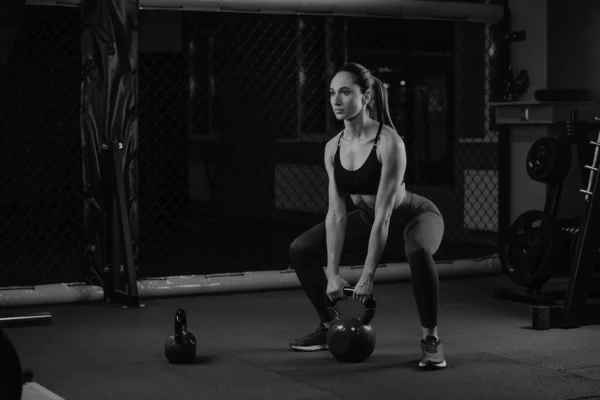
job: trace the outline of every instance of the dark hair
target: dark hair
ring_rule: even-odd
[[[387,89],[387,85],[373,75],[370,70],[360,64],[352,62],[350,62],[343,65],[338,72],[348,72],[354,76],[354,83],[358,85],[363,93],[370,89],[373,89],[373,100],[366,106],[370,117],[389,126],[393,129],[396,130],[391,118],[389,110]]]

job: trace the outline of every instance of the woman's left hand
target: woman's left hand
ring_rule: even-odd
[[[373,287],[373,278],[363,275],[362,276],[354,287],[353,300],[360,303],[364,305],[369,297],[372,293]]]

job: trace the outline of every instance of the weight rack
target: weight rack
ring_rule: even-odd
[[[566,329],[579,326],[600,324],[600,302],[589,301],[600,296],[600,288],[598,276],[594,271],[600,245],[596,239],[600,234],[600,196],[597,192],[599,178],[600,127],[598,123],[592,125],[598,128],[598,136],[596,141],[587,141],[587,131],[583,132],[579,129],[581,125],[577,120],[577,110],[572,110],[570,120],[566,122],[561,138],[569,137],[577,143],[579,161],[585,181],[585,170],[589,171],[586,188],[579,191],[584,194],[584,213],[579,223],[579,230],[571,258],[569,262],[568,281],[563,290],[543,293],[541,284],[528,285],[523,293],[508,289],[497,289],[494,293],[495,298],[517,302],[531,305],[532,327],[537,330],[560,328]],[[556,211],[562,188],[562,182],[549,188],[546,205],[546,211]],[[592,165],[587,165],[585,160],[591,158],[590,144],[594,147]],[[597,116],[596,121],[600,120]]]

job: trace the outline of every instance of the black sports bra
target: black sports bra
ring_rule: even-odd
[[[362,166],[356,170],[350,171],[344,168],[341,163],[340,156],[340,145],[342,134],[338,140],[338,145],[334,159],[334,174],[337,186],[342,191],[348,194],[353,194],[376,195],[381,177],[382,166],[377,157],[376,150],[379,143],[380,135],[383,125],[381,122],[378,130],[371,152]]]

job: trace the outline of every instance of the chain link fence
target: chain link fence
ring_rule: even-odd
[[[0,286],[51,283],[82,280],[86,275],[81,268],[83,238],[82,209],[81,148],[79,123],[80,85],[80,26],[78,9],[70,8],[27,6],[15,40],[14,48],[0,79],[0,133],[1,137],[0,178]]]
[[[345,61],[361,62],[389,85],[391,116],[408,149],[407,189],[434,200],[444,215],[447,233],[439,257],[448,259],[492,254],[498,241],[498,144],[484,103],[491,98],[494,67],[494,36],[489,26],[465,22],[336,17],[161,11],[140,11],[139,96],[139,192],[140,220],[138,268],[140,277],[233,272],[288,268],[288,248],[294,238],[323,219],[327,209],[327,176],[323,167],[324,144],[344,127],[333,117],[329,103],[329,80]],[[80,26],[78,8],[28,7],[0,93],[11,102],[0,110],[0,128],[4,139],[0,196],[2,285],[78,281],[88,277],[82,265],[83,245],[80,110]],[[160,37],[152,33],[151,15],[158,16],[162,24]]]
[[[440,258],[456,258],[492,254],[498,243],[498,146],[496,133],[491,129],[485,101],[490,100],[494,45],[491,27],[482,24],[445,21],[424,21],[392,19],[184,12],[173,23],[181,34],[180,49],[144,52],[140,57],[141,129],[144,138],[140,147],[141,251],[142,274],[157,275],[230,272],[287,268],[289,243],[297,236],[323,219],[327,209],[327,176],[323,166],[324,144],[344,127],[332,116],[328,92],[333,73],[346,61],[362,63],[389,85],[391,114],[398,132],[405,138],[408,153],[407,188],[434,200],[446,219],[446,245],[440,252]],[[360,256],[347,262],[362,262]]]

